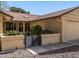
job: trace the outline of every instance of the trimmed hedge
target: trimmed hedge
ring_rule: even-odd
[[[42,30],[42,34],[53,34],[53,32],[47,29],[43,29],[45,30]]]
[[[2,35],[7,36],[18,35],[20,35],[20,32],[16,31],[7,31]]]
[[[41,34],[42,31],[42,27],[40,25],[34,24],[36,25],[32,25],[30,30],[32,35],[36,35]]]

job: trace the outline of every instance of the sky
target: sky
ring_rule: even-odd
[[[27,11],[30,11],[31,14],[43,15],[46,14],[57,11],[61,10],[72,7],[79,6],[79,1],[7,1],[7,6],[8,4],[11,8],[13,6],[21,8]]]

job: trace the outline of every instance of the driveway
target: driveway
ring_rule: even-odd
[[[73,46],[74,46],[74,45],[70,43],[64,43],[66,42],[62,43],[59,43],[51,45],[41,46],[29,47],[27,50],[33,54],[34,55],[35,55],[46,52],[51,51],[57,50],[68,47]]]
[[[71,40],[67,43],[70,43],[74,45],[78,45],[79,47],[79,39],[75,39],[77,40]]]
[[[34,55],[30,53],[27,49],[23,49],[15,50],[15,51],[10,53],[0,54],[0,58],[79,58],[79,46],[70,46],[72,47],[67,47],[65,48],[52,51],[43,53],[39,55]]]
[[[26,49],[19,49],[9,53],[5,53],[5,54],[0,54],[0,58],[74,58],[75,57],[75,58],[79,58],[79,46],[76,45],[73,45],[69,43],[61,43],[61,44],[59,43],[59,44],[54,44],[55,45],[37,46],[37,47],[31,47],[29,49],[32,49],[36,53],[36,51],[38,52],[38,51],[41,51],[42,50],[42,51],[44,51],[43,53],[40,53],[40,54],[36,54],[37,55],[33,54],[32,52],[28,51],[27,47]],[[41,50],[39,48],[41,48]],[[34,50],[33,49],[34,49]],[[36,50],[37,49],[37,50]],[[50,51],[49,51],[50,50]]]

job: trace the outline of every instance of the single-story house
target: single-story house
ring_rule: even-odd
[[[9,30],[16,30],[20,32],[24,32],[23,33],[29,30],[30,29],[29,26],[30,28],[30,23],[29,22],[34,20],[34,19],[38,17],[38,15],[26,14],[13,12],[8,11],[4,10],[0,10],[0,33],[3,33]]]
[[[72,7],[74,8],[70,8],[63,10],[51,13],[44,15],[38,16],[40,15],[25,14],[12,12],[3,10],[0,10],[0,33],[2,33],[8,30],[16,30],[22,32],[28,31],[29,30],[31,25],[34,24],[38,24],[42,26],[42,27],[50,30],[56,33],[60,33],[61,37],[60,38],[60,42],[66,42],[64,41],[79,39],[79,7]]]

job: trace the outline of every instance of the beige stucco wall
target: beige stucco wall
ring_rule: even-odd
[[[0,34],[3,33],[3,22],[10,20],[11,20],[11,17],[4,14],[0,13]],[[6,20],[3,20],[3,16],[5,19]]]
[[[56,33],[62,32],[61,31],[61,25],[62,23],[56,20],[58,19],[55,18],[50,18],[46,19],[43,19],[36,21],[31,22],[31,25],[35,24],[39,24],[40,25],[44,28],[48,29]]]
[[[3,33],[3,14],[0,13],[0,33]]]
[[[19,35],[15,36],[1,36],[0,42],[1,40],[1,45],[2,51],[6,50],[10,50],[18,48],[24,48],[24,36],[22,35]]]
[[[0,25],[0,34],[3,33],[3,22],[1,20]]]
[[[67,41],[79,39],[79,9],[77,9],[69,13],[62,16],[62,38],[63,42],[66,42]]]
[[[39,24],[40,25],[44,28],[47,28],[48,27],[47,23],[48,24],[46,20],[38,20],[40,21],[35,21],[31,22],[31,25],[35,24]]]
[[[5,20],[3,21],[7,21],[11,20],[12,17],[9,16],[5,14],[1,13],[0,14],[0,19],[2,22],[3,18],[3,16]]]
[[[60,34],[44,34],[40,35],[42,36],[42,45],[46,45],[50,44],[59,43],[60,41]]]

